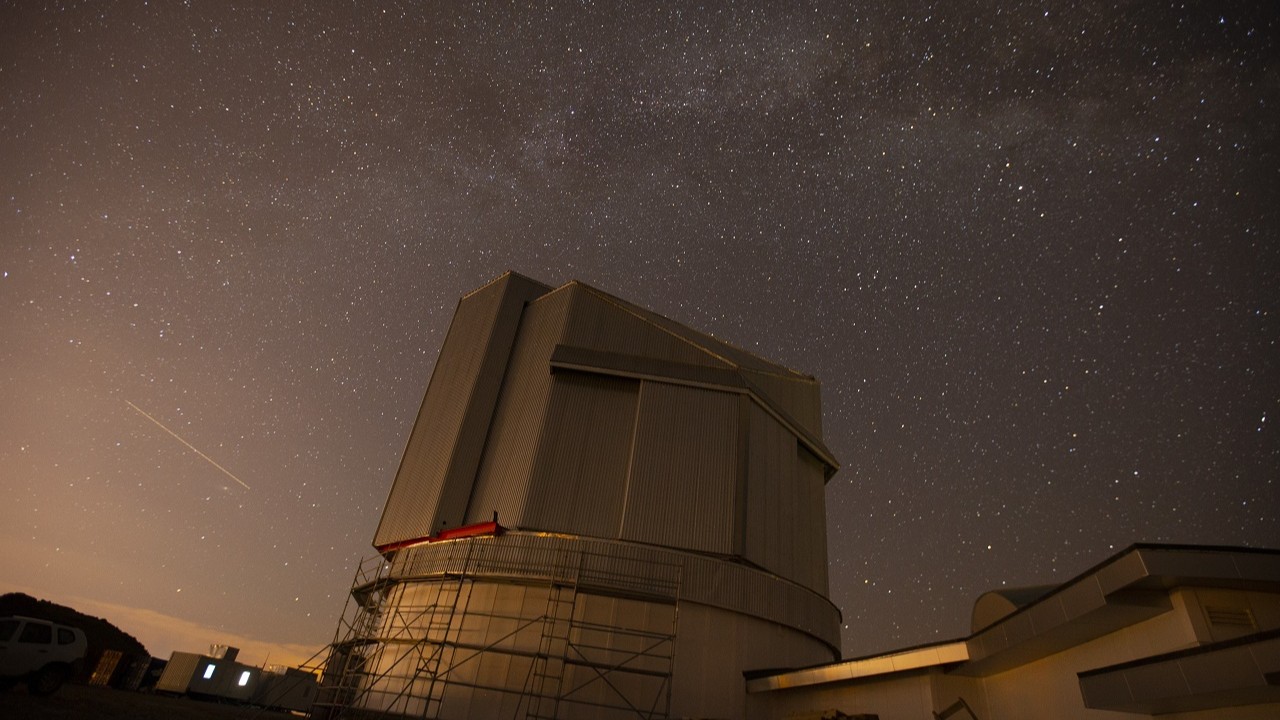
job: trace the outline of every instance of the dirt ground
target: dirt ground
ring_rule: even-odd
[[[79,685],[67,684],[51,697],[32,697],[22,685],[0,693],[0,720],[281,720],[285,719],[296,720],[294,716],[249,708],[178,698]]]

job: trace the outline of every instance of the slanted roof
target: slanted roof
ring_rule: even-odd
[[[1026,664],[1172,610],[1168,590],[1175,587],[1202,586],[1280,593],[1280,550],[1233,547],[1136,543],[1061,585],[1020,588],[985,594],[978,600],[1015,607],[1005,614],[995,607],[986,622],[968,638],[810,667],[749,676],[748,692],[760,692],[881,675],[938,666],[958,675],[986,676]],[[1172,673],[1164,663],[1179,661],[1176,653],[1098,670],[1095,686],[1105,688],[1126,668],[1160,666],[1157,672]],[[1246,639],[1208,646],[1226,651],[1238,646],[1263,647],[1269,652],[1280,647],[1279,630],[1251,636],[1254,646]],[[1207,696],[1178,701],[1190,709]],[[1187,689],[1186,696],[1196,695],[1200,690]],[[1138,698],[1133,708],[1149,701]],[[1112,703],[1113,699],[1099,699],[1098,703]]]
[[[969,675],[987,675],[1027,663],[1159,615],[1171,609],[1168,589],[1179,586],[1206,586],[1280,592],[1280,551],[1247,548],[1185,545],[1135,544],[1052,590],[1047,594],[974,633],[968,640],[970,661],[956,672]]]
[[[1159,714],[1186,712],[1252,704],[1280,702],[1280,628],[1229,640],[1078,673],[1084,705],[1089,708],[1130,713]]]
[[[867,657],[845,660],[802,669],[780,671],[769,674],[750,673],[747,679],[747,692],[763,692],[830,683],[908,671],[939,667],[953,666],[968,659],[967,647],[963,640],[950,640]]]
[[[578,281],[571,281],[605,300],[653,324],[737,368],[778,376],[789,380],[812,383],[817,382],[813,377],[764,358],[705,333],[696,330],[657,313]]]

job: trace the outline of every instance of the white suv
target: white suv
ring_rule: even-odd
[[[72,674],[85,655],[87,645],[86,636],[82,630],[42,620],[19,616],[0,618],[0,686],[7,687],[24,680],[27,684],[29,692],[34,695],[48,695],[54,693]]]

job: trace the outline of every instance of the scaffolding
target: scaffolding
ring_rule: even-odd
[[[669,717],[682,569],[680,564],[607,555],[559,538],[552,549],[528,536],[502,539],[472,539],[450,542],[448,548],[430,548],[430,557],[378,556],[360,564],[335,636],[312,715],[326,720],[388,718],[450,718],[450,694],[461,704],[476,690],[503,696],[504,717],[529,720],[568,717],[637,718],[646,720]],[[541,610],[505,611],[492,602],[473,604],[478,585],[522,586],[546,595]],[[602,598],[643,602],[644,617],[599,618],[588,607]],[[522,669],[524,682],[479,671],[484,658],[504,658],[503,667]]]

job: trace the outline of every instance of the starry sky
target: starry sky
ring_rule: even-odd
[[[164,2],[3,3],[0,9],[0,480],[0,590],[22,590],[108,616],[161,655],[223,641],[244,646],[247,661],[301,659],[331,639],[358,560],[365,555],[458,297],[510,268],[555,286],[575,278],[821,379],[827,442],[843,466],[827,487],[832,600],[843,609],[848,657],[965,635],[973,599],[990,588],[1064,581],[1136,541],[1279,546],[1280,212],[1278,17],[1273,3],[896,2],[892,3],[240,3]]]

